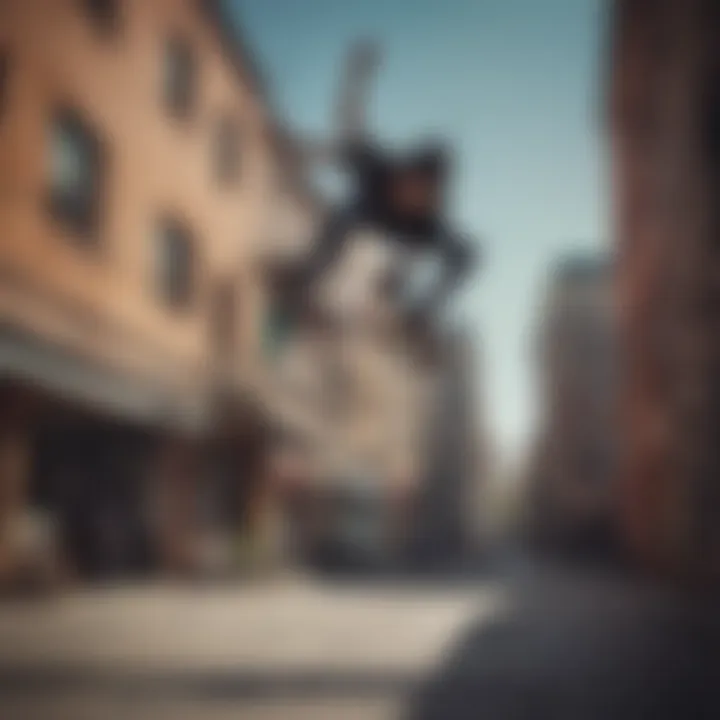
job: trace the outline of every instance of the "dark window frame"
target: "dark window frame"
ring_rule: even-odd
[[[8,108],[11,65],[10,51],[4,47],[0,49],[0,121],[4,119]]]
[[[83,11],[86,16],[98,30],[105,34],[111,35],[118,31],[122,3],[118,0],[81,0]]]
[[[234,185],[239,181],[242,169],[242,135],[240,123],[233,115],[225,114],[217,121],[213,138],[212,158],[213,162],[213,170],[216,181],[223,186]]]
[[[711,67],[707,69],[703,81],[701,104],[701,134],[703,146],[703,152],[708,168],[715,178],[720,176],[720,60],[716,60]]]
[[[188,311],[192,306],[197,296],[197,261],[195,236],[187,224],[175,216],[165,215],[158,220],[154,229],[153,241],[154,245],[154,271],[153,275],[155,294],[165,306],[176,311]]]
[[[91,122],[76,107],[60,106],[51,115],[49,125],[47,200],[49,211],[53,219],[74,235],[89,244],[94,244],[99,241],[105,181],[107,173],[107,151],[104,141]],[[77,153],[77,160],[82,167],[81,172],[88,176],[83,188],[81,180],[75,187],[70,185],[62,186],[55,175],[55,164],[62,161],[56,157],[59,142],[69,142]],[[59,138],[62,133],[65,139]]]
[[[181,35],[169,35],[165,40],[163,48],[162,69],[162,102],[167,113],[176,120],[187,121],[193,116],[196,110],[198,98],[199,76],[197,56],[190,42]]]
[[[213,338],[212,337],[213,347],[224,356],[228,356],[233,354],[238,344],[239,292],[238,283],[235,278],[219,278],[213,286],[212,311],[211,323]]]

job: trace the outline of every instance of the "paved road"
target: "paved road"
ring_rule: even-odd
[[[714,603],[682,600],[662,591],[637,587],[611,578],[524,569],[502,580],[437,587],[414,585],[323,585],[298,579],[280,585],[207,589],[153,588],[97,591],[42,604],[0,607],[0,717],[5,719],[213,718],[408,718],[412,720],[461,720],[465,718],[561,720],[699,718],[720,718],[720,624]]]
[[[656,587],[641,586],[607,574],[526,567],[508,585],[502,612],[489,621],[481,617],[449,654],[440,672],[416,694],[406,715],[414,720],[461,720],[481,718],[512,720],[679,720],[720,718],[720,614],[717,610],[717,598],[692,597]]]

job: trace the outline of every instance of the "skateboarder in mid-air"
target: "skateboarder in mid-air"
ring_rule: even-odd
[[[340,133],[333,146],[308,150],[310,159],[328,159],[350,175],[352,186],[349,199],[329,214],[312,253],[292,280],[296,291],[305,292],[339,257],[358,229],[376,231],[411,263],[395,268],[384,284],[383,291],[402,297],[406,286],[412,282],[412,259],[429,258],[437,262],[439,273],[431,286],[404,308],[409,324],[424,326],[440,313],[452,293],[470,272],[474,257],[470,243],[451,227],[444,212],[451,162],[450,152],[443,145],[430,143],[405,154],[387,152],[367,136],[362,119],[365,94],[369,78],[378,63],[378,52],[372,44],[362,44],[352,51],[340,104]]]

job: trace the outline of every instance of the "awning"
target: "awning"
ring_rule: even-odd
[[[209,409],[205,394],[193,389],[181,389],[162,384],[158,378],[135,375],[99,363],[37,337],[8,327],[0,327],[0,375],[33,384],[47,391],[96,409],[111,416],[142,424],[159,425],[188,432],[200,432],[208,423]]]

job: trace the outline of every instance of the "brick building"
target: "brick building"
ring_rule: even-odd
[[[231,36],[218,3],[183,0],[9,0],[0,4],[0,411],[0,563],[3,577],[12,577],[20,561],[12,529],[29,507],[42,508],[54,522],[67,563],[82,576],[159,565],[179,569],[190,567],[203,516],[231,507],[249,523],[262,474],[262,408],[252,391],[259,364],[264,290],[257,263],[281,186],[287,195],[282,163],[287,159],[267,106],[259,76],[242,44]],[[211,447],[214,485],[200,483]]]
[[[642,564],[660,571],[714,573],[720,569],[718,455],[718,292],[718,197],[720,157],[720,6],[709,0],[666,0],[662,2],[615,0],[612,16],[608,100],[615,220],[620,279],[618,298],[622,317],[624,433],[624,458],[621,481],[622,515],[628,544]]]

